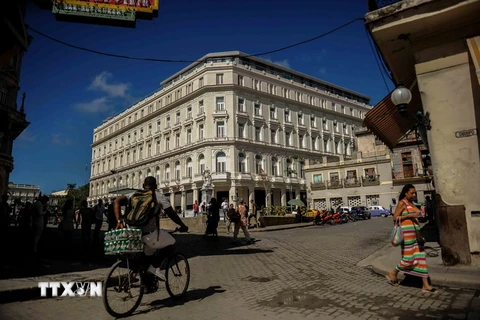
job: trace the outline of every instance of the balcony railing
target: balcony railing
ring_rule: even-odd
[[[363,186],[369,186],[378,185],[380,184],[379,175],[372,175],[370,176],[366,176],[362,177],[362,182]]]
[[[324,190],[326,189],[326,185],[325,182],[319,182],[315,183],[311,183],[311,189],[314,190]]]
[[[336,180],[332,180],[334,181],[328,181],[327,185],[328,187],[328,189],[334,189],[343,188],[343,186],[342,181]]]
[[[369,12],[372,11],[388,6],[401,1],[403,0],[368,0],[368,10]]]
[[[344,185],[346,188],[349,187],[360,187],[361,185],[361,183],[359,179],[355,178],[348,178],[344,179]]]

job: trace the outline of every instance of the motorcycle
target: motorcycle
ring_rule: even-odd
[[[331,219],[333,220],[333,224],[338,224],[342,223],[342,221],[341,212],[336,212],[332,215]]]
[[[314,225],[322,225],[327,224],[325,223],[333,224],[332,215],[326,210],[322,211],[320,211],[315,215],[314,220]]]

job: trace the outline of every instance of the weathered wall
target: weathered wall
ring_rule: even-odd
[[[442,246],[454,245],[455,240],[468,230],[468,245],[463,245],[462,250],[471,252],[480,251],[480,218],[472,216],[472,211],[480,211],[480,198],[478,194],[480,187],[480,163],[477,136],[457,138],[455,133],[459,131],[477,128],[474,102],[472,88],[472,81],[476,80],[471,77],[468,54],[464,52],[446,57],[436,59],[416,65],[417,78],[425,112],[430,112],[432,130],[428,132],[435,182],[437,193],[441,195],[443,201],[446,205],[455,206],[455,215],[443,217],[450,224],[456,227],[449,230],[451,244],[447,243],[444,236]],[[465,211],[464,215],[458,214],[458,205],[465,205]],[[448,208],[443,209],[444,214],[448,215]]]

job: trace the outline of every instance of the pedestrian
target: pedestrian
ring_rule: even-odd
[[[81,221],[81,237],[82,243],[85,249],[87,248],[90,243],[91,236],[92,214],[92,209],[88,208],[88,204],[86,200],[84,200],[81,202],[79,214]]]
[[[196,217],[198,215],[199,211],[199,206],[197,201],[196,199],[193,205],[193,207],[194,217]]]
[[[73,249],[71,248],[72,240],[72,236],[74,228],[75,216],[75,211],[73,206],[74,202],[73,199],[67,199],[62,209],[62,216],[63,218],[61,224],[60,223],[62,229],[64,241],[63,246],[66,251]]]
[[[218,225],[220,218],[220,209],[218,204],[216,198],[211,198],[207,211],[207,227],[204,236],[207,236],[212,235],[216,240],[218,237],[218,233],[217,231]]]
[[[245,202],[241,199],[238,206],[237,210],[240,215],[240,220],[237,222],[235,222],[234,232],[233,236],[234,242],[237,242],[237,238],[239,231],[240,227],[241,228],[244,234],[245,238],[247,242],[245,243],[248,245],[252,243],[249,233],[247,229],[247,212],[245,204]]]
[[[115,198],[112,198],[107,210],[108,227],[108,231],[115,230],[117,223],[115,216],[114,211],[113,205]]]
[[[99,199],[97,205],[93,208],[95,215],[95,226],[93,236],[93,241],[96,245],[98,243],[100,239],[99,238],[101,228],[103,223],[104,215],[104,214],[106,210],[101,199]]]
[[[226,221],[226,216],[229,208],[229,204],[226,198],[224,198],[224,199],[221,206],[222,206],[224,221]]]
[[[32,207],[32,211],[33,219],[32,223],[33,229],[33,251],[34,255],[38,256],[38,245],[42,235],[44,228],[44,220],[47,214],[46,207],[47,202],[48,203],[49,199],[47,196],[41,195],[35,202]]]
[[[397,265],[395,269],[388,273],[386,277],[391,285],[396,286],[399,284],[397,276],[400,271],[406,274],[422,278],[422,291],[427,292],[438,293],[439,291],[430,286],[424,246],[425,241],[421,235],[418,219],[421,215],[419,209],[415,206],[413,202],[416,197],[416,192],[415,188],[412,184],[408,184],[403,187],[399,197],[399,202],[397,206],[393,218],[395,222],[398,217],[401,221],[401,227],[403,234],[403,241],[401,245],[402,259]]]
[[[230,217],[235,215],[236,209],[235,209],[233,204],[230,204],[229,207],[226,217],[226,224],[227,234],[229,234],[232,223],[234,223],[230,218]]]
[[[249,228],[252,227],[250,222],[251,220],[251,218],[253,218],[255,222],[255,227],[258,227],[257,212],[257,207],[253,200],[251,200],[250,203],[251,211],[249,215],[248,216],[248,226]]]

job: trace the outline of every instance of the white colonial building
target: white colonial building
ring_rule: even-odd
[[[204,170],[211,170],[215,197],[221,201],[227,197],[231,203],[236,197],[255,200],[260,207],[266,204],[285,205],[291,198],[300,198],[306,202],[306,185],[304,169],[309,160],[319,162],[350,157],[355,147],[353,129],[362,125],[364,115],[371,108],[368,97],[267,61],[236,51],[208,54],[162,82],[160,90],[94,129],[89,201],[91,205],[99,199],[107,200],[122,189],[141,188],[144,177],[151,175],[158,179],[159,187],[175,207],[184,210],[190,209],[195,199],[200,202]]]

